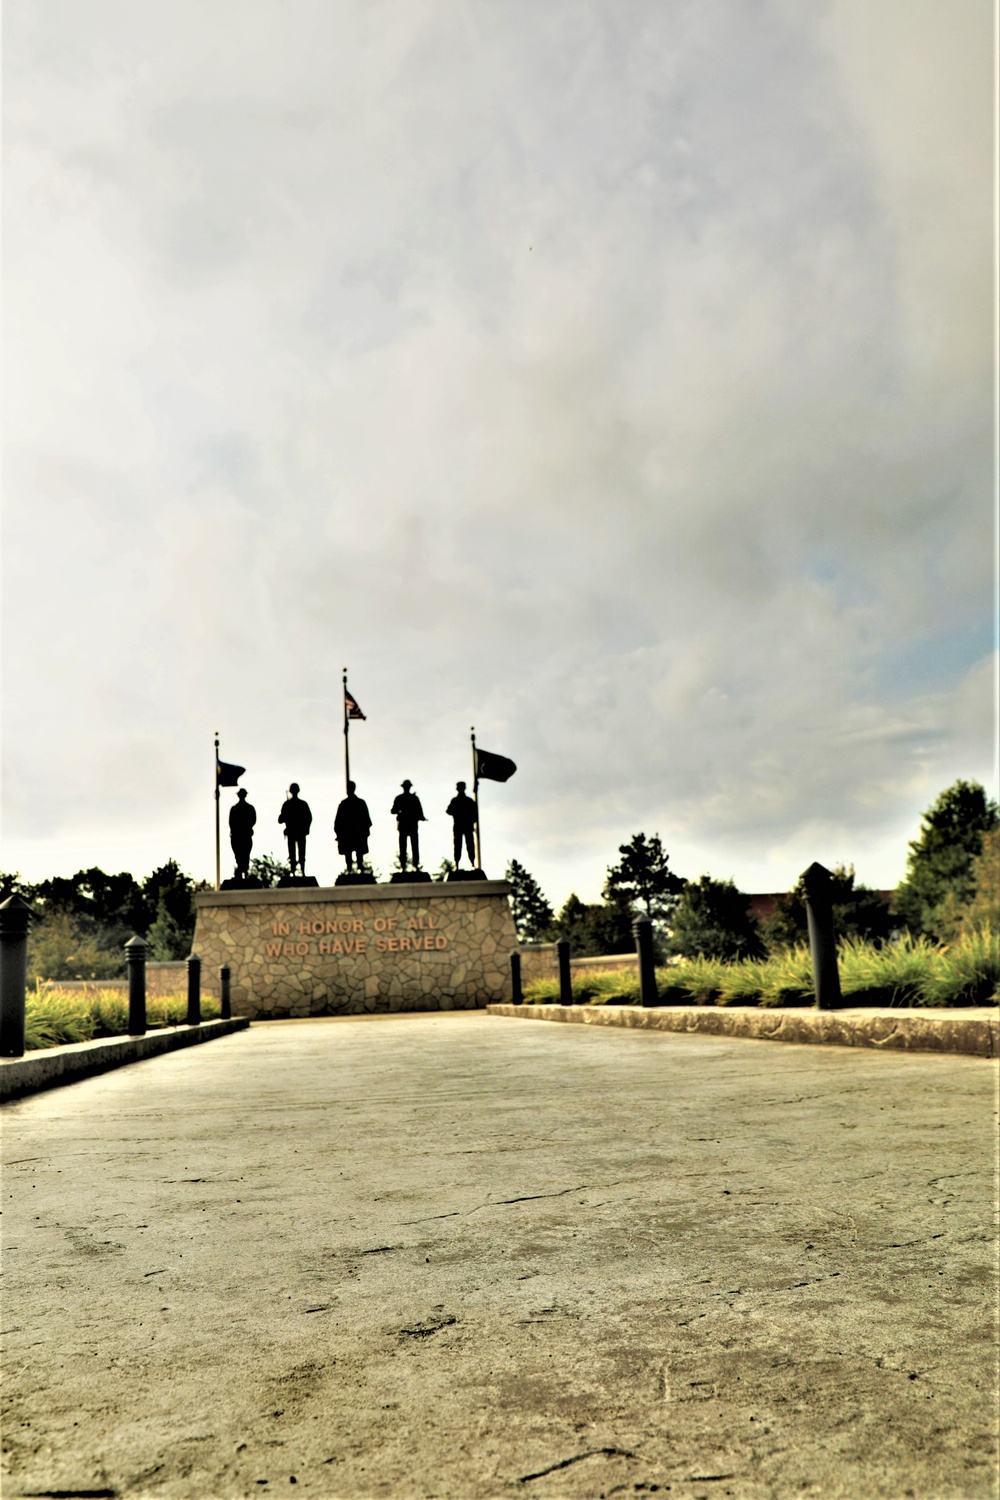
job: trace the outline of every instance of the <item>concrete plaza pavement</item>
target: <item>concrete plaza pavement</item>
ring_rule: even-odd
[[[879,1052],[523,1022],[471,1013],[275,1023],[4,1106],[6,1496],[223,1497],[284,1493],[318,1497],[754,1497],[983,1497],[996,1495],[995,1064],[975,1058]]]

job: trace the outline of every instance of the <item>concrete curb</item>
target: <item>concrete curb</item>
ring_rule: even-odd
[[[579,1006],[490,1004],[486,1009],[490,1014],[537,1021],[555,1021],[799,1043],[961,1054],[990,1058],[1000,1056],[1000,1013],[996,1009],[945,1011],[875,1009],[829,1011],[676,1006],[646,1009],[636,1006]]]
[[[128,1064],[201,1043],[248,1028],[249,1020],[237,1017],[227,1020],[207,1021],[196,1027],[168,1027],[149,1032],[141,1037],[116,1037],[34,1051],[19,1059],[0,1059],[0,1102],[66,1084]]]

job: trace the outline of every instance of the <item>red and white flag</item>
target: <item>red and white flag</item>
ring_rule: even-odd
[[[348,720],[364,720],[367,718],[351,693],[344,684],[344,693],[345,715]]]

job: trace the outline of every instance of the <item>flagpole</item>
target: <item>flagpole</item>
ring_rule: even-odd
[[[343,670],[343,723],[344,745],[345,781],[345,795],[349,790],[350,773],[349,754],[349,718],[347,704],[347,671],[346,666]]]
[[[218,731],[216,731],[214,740],[215,752],[215,862],[216,869],[215,888],[219,892],[221,877],[220,822],[219,755],[219,742]]]
[[[471,726],[471,738],[473,769],[473,785],[476,814],[475,839],[477,868],[482,869],[478,786],[479,784],[475,734],[474,726]]]

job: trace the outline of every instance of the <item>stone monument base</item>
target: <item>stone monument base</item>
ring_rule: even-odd
[[[377,883],[374,875],[367,872],[349,872],[345,871],[338,876],[335,881],[335,886],[364,885],[373,885]]]
[[[409,870],[395,872],[390,878],[390,884],[423,883],[430,882],[432,877],[429,873],[421,869],[407,869]]]
[[[314,876],[294,875],[282,875],[277,883],[277,888],[283,889],[292,888],[318,888],[318,881]]]
[[[485,873],[480,867],[475,869],[469,870],[456,869],[450,872],[447,877],[447,881],[462,881],[460,882],[485,880],[488,878]]]
[[[482,1007],[510,999],[509,954],[517,945],[507,882],[483,880],[465,883],[428,881],[366,886],[305,887],[199,892],[195,897],[197,920],[194,944],[207,983],[223,964],[230,966],[232,1014],[259,1019]]]

